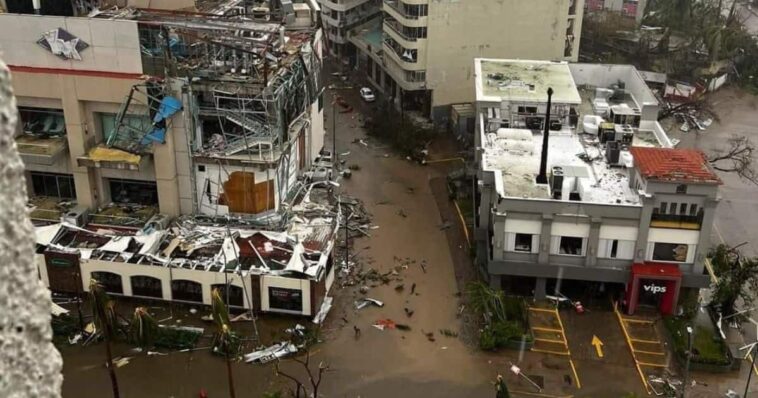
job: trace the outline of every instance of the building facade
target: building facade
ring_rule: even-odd
[[[558,293],[570,280],[618,292],[630,314],[640,305],[654,305],[666,314],[674,311],[681,288],[705,288],[711,281],[703,269],[718,199],[719,180],[699,151],[674,149],[656,120],[658,103],[636,70],[629,66],[554,63],[550,62],[476,59],[478,192],[476,229],[477,263],[495,288],[529,285],[537,298]],[[612,109],[629,109],[633,117],[617,120]],[[551,108],[547,115],[548,88],[552,88]],[[510,76],[506,83],[500,76]]]
[[[373,21],[352,31],[350,39],[361,51],[358,57],[358,64],[375,86],[394,99],[398,106],[418,111],[436,121],[448,120],[451,105],[473,102],[473,59],[479,57],[504,57],[516,59],[539,59],[557,61],[565,60],[574,61],[578,59],[579,42],[584,4],[584,0],[557,0],[537,3],[515,0],[499,2],[408,1],[385,0],[382,7],[383,17],[381,24]]]
[[[325,33],[325,37],[327,42],[326,47],[331,55],[337,57],[348,58],[355,57],[355,47],[348,41],[348,32],[372,19],[379,17],[381,12],[381,0],[319,0],[319,4],[321,9],[321,19]]]
[[[145,10],[128,7],[94,12],[80,16],[2,14],[0,47],[13,73],[13,85],[18,98],[20,120],[16,141],[26,166],[33,217],[45,221],[60,221],[62,216],[71,214],[69,221],[83,227],[89,220],[139,228],[157,213],[169,216],[199,213],[210,215],[238,214],[243,217],[276,211],[322,148],[324,134],[320,79],[322,56],[322,34],[308,5],[301,3],[290,11],[270,9],[260,16],[260,7],[249,10],[238,0],[224,2],[197,2],[197,13]],[[206,14],[226,16],[225,21],[210,25],[203,20]]]

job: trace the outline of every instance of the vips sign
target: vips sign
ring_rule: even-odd
[[[650,285],[644,285],[643,287],[645,291],[650,292],[653,294],[666,293],[666,289],[667,290],[665,286],[660,286],[652,284],[648,284]]]

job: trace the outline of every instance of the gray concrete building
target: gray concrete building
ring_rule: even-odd
[[[720,182],[700,151],[675,149],[656,121],[658,102],[632,66],[576,64],[554,62],[479,59],[475,61],[477,131],[476,140],[478,169],[476,226],[477,264],[494,287],[512,289],[525,285],[538,298],[578,283],[617,293],[620,300],[622,295],[630,314],[640,305],[656,306],[663,313],[673,312],[681,289],[707,287],[710,278],[704,273],[704,260],[710,245],[710,236]],[[547,121],[547,88],[553,88],[552,103]],[[543,139],[547,138],[547,152],[543,155]],[[537,183],[541,170],[545,179]]]
[[[375,87],[394,99],[397,106],[416,111],[438,123],[447,122],[453,104],[471,103],[474,99],[471,87],[473,83],[473,58],[488,57],[561,61],[574,61],[578,60],[584,0],[554,0],[537,2],[520,0],[493,2],[406,0],[385,0],[382,7],[382,21],[371,21],[352,30],[349,39],[360,51],[357,56],[357,67],[363,71]]]

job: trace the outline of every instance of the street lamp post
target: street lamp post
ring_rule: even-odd
[[[692,326],[687,326],[686,330],[688,334],[688,349],[686,357],[685,373],[684,382],[682,388],[682,393],[681,397],[684,398],[686,393],[687,386],[689,382],[689,375],[690,363],[692,355],[693,336],[694,332]]]
[[[747,398],[749,390],[752,375],[755,369],[756,355],[758,352],[753,352],[758,344],[754,343],[753,342],[753,346],[749,348],[748,354],[753,351],[752,362],[751,360],[751,365],[748,371],[748,376],[743,397],[743,398]]]
[[[337,176],[336,175],[337,165],[336,142],[336,110],[337,102],[335,95],[332,104],[332,138],[333,142],[332,159],[332,179],[336,180]]]

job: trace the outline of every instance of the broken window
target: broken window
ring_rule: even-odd
[[[696,216],[697,214],[697,204],[690,204],[689,215],[692,216]]]
[[[686,203],[682,203],[680,204],[679,215],[685,215],[687,212],[687,205]]]
[[[203,303],[202,285],[196,282],[187,280],[171,280],[172,298],[173,300]]]
[[[25,134],[44,137],[57,136],[62,136],[66,134],[65,118],[62,110],[39,108],[29,108],[19,107],[18,110],[22,129]]]
[[[660,207],[660,214],[666,214],[667,212],[667,207],[668,203],[666,202],[661,202]]]
[[[659,261],[684,262],[687,261],[688,249],[688,245],[675,243],[662,243],[656,242],[653,249],[652,260]]]
[[[559,254],[568,255],[583,255],[582,251],[583,247],[583,238],[579,237],[568,237],[564,236],[560,237]]]
[[[130,278],[132,289],[132,295],[139,296],[157,298],[162,298],[162,283],[160,279],[148,276],[137,275]]]
[[[532,234],[515,233],[515,241],[514,250],[524,252],[532,252]]]
[[[231,173],[230,178],[223,183],[223,193],[219,194],[218,204],[229,206],[229,211],[233,213],[249,213],[253,214],[258,213],[275,208],[275,193],[273,180],[256,183],[254,173],[250,172],[236,171]]]
[[[116,294],[123,294],[123,290],[122,279],[120,275],[110,272],[101,271],[97,272],[91,272],[91,278],[94,279],[103,286],[104,290],[109,293]]]
[[[110,141],[116,130],[116,121],[117,115],[109,113],[98,113],[97,116],[100,122],[101,133],[104,142]],[[150,118],[146,116],[128,115],[124,115],[122,123],[128,126],[132,129],[142,131],[150,129],[152,125]]]
[[[611,242],[610,257],[612,258],[616,258],[618,253],[618,247],[619,241],[617,240],[612,240]]]
[[[64,174],[43,173],[37,172],[30,172],[30,175],[32,183],[32,189],[35,196],[41,196],[61,198],[72,199],[76,199],[76,193],[73,176]]]
[[[685,184],[678,184],[676,188],[676,193],[679,194],[686,194],[687,192],[687,185]]]
[[[518,109],[518,113],[525,114],[536,114],[537,112],[537,107],[535,106],[519,106]]]
[[[302,291],[298,289],[292,289],[276,287],[268,287],[269,299],[269,307],[272,309],[276,309],[289,311],[302,312]]]
[[[125,203],[145,205],[158,205],[158,195],[156,182],[148,181],[129,180],[119,179],[109,179],[109,185],[111,196],[111,201],[117,203]]]
[[[210,287],[213,289],[218,289],[225,303],[230,306],[243,307],[244,300],[243,289],[238,286],[222,284],[215,284]],[[229,287],[227,295],[227,286]]]

